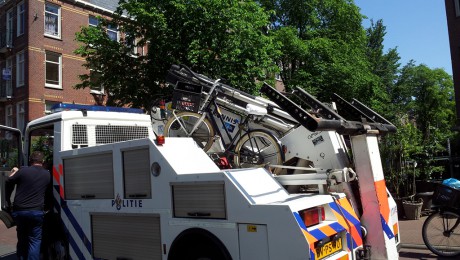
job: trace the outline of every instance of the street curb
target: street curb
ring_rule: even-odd
[[[424,244],[401,244],[401,248],[417,249],[427,249],[426,245]]]

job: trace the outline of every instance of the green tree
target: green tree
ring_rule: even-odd
[[[423,179],[430,178],[433,173],[447,171],[443,167],[437,166],[434,162],[434,158],[447,152],[447,139],[453,137],[452,127],[455,123],[454,91],[452,77],[442,69],[432,69],[423,64],[417,66],[414,61],[411,61],[403,67],[395,85],[394,98],[400,107],[406,109],[407,113],[412,119],[417,128],[420,133],[420,141],[422,148],[420,152],[413,155],[413,158],[419,162],[421,178]]]
[[[283,0],[261,0],[261,4],[268,10],[272,10],[274,14],[271,18],[275,41],[279,43],[282,55],[275,61],[281,68],[281,77],[288,91],[295,86],[302,87],[322,100],[326,99],[334,92],[347,99],[361,95],[367,95],[371,91],[375,78],[371,73],[366,55],[366,34],[361,24],[362,16],[359,12],[359,8],[351,0],[321,0],[305,1]]]
[[[82,83],[75,86],[76,88],[103,85],[109,94],[112,106],[130,104],[137,107],[149,107],[153,96],[167,92],[164,87],[165,74],[172,64],[186,64],[194,70],[213,78],[225,78],[228,84],[254,94],[257,90],[256,83],[265,80],[268,75],[273,75],[277,68],[273,61],[278,52],[266,30],[270,17],[255,1],[183,0],[167,1],[163,0],[149,1],[121,0],[117,11],[111,21],[102,19],[99,27],[83,27],[76,37],[82,44],[75,52],[86,59],[85,67],[99,71],[100,76],[92,79],[88,74],[80,75]],[[110,24],[116,24],[122,36],[122,40],[118,42],[109,39],[103,29]],[[133,55],[132,51],[135,46],[148,46],[147,55]]]
[[[371,19],[371,24],[369,28],[366,29],[367,43],[366,54],[368,58],[371,72],[376,78],[373,86],[371,98],[369,101],[369,105],[383,115],[395,115],[394,107],[391,106],[391,96],[390,94],[393,88],[397,78],[400,64],[399,62],[400,58],[396,48],[389,49],[388,52],[384,53],[384,47],[383,43],[386,32],[386,28],[383,24],[383,20],[379,20],[375,23]]]

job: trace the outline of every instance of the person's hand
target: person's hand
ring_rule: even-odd
[[[17,167],[13,167],[10,173],[9,177],[13,176],[19,169]]]

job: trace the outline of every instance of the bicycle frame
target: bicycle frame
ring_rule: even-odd
[[[449,236],[452,232],[454,230],[459,226],[460,222],[460,218],[458,218],[454,221],[456,221],[454,225],[451,229],[447,229],[448,225],[448,219],[443,218],[443,230],[444,228],[443,234],[447,236]],[[445,212],[450,212],[458,215],[459,213],[455,211],[450,210],[445,208],[439,208],[439,212],[442,214]]]
[[[225,125],[225,122],[222,116],[221,108],[216,101],[216,95],[214,94],[215,86],[213,86],[208,96],[204,101],[202,106],[200,108],[201,116],[195,124],[190,132],[186,132],[185,126],[178,119],[177,121],[185,132],[190,137],[206,117],[210,121],[212,126],[221,139],[225,148],[224,153],[228,153],[234,146],[236,142],[239,138],[246,127],[248,133],[250,131],[249,126],[249,120],[252,115],[247,115],[242,121],[238,123],[238,130],[233,137]],[[217,117],[222,125],[226,136],[229,141],[227,143],[224,139],[224,136],[219,126],[215,117]],[[177,118],[174,110],[172,116]]]
[[[247,115],[238,125],[238,130],[233,137],[225,125],[225,122],[222,116],[221,108],[217,103],[214,97],[207,105],[203,114],[206,114],[212,125],[216,131],[216,132],[221,138],[223,144],[225,148],[224,153],[228,153],[233,147],[238,139],[241,137],[241,133],[242,133],[246,127],[247,129],[246,133],[250,131],[248,123],[251,115]],[[215,118],[216,116],[222,125],[226,136],[230,142],[226,142],[223,137],[224,137],[222,131],[219,127]],[[214,109],[211,107],[214,106]],[[198,125],[198,121],[196,125]],[[215,111],[215,116],[214,114]]]

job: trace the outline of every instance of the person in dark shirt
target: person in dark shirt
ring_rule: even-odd
[[[15,166],[6,181],[6,198],[7,206],[13,210],[11,214],[17,226],[17,236],[18,240],[16,256],[20,259],[40,259],[40,249],[42,237],[42,229],[45,211],[45,196],[51,188],[51,175],[43,166],[44,156],[42,152],[36,151],[31,154],[30,159],[31,167],[23,167],[18,170]],[[16,190],[12,206],[10,198],[15,185]]]

